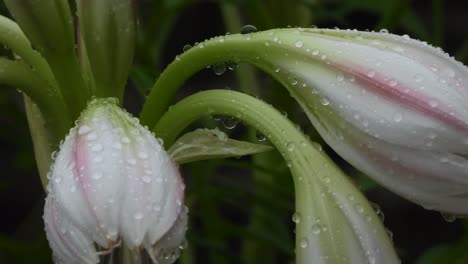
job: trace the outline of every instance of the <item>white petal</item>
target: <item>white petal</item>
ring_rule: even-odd
[[[125,196],[122,201],[121,228],[123,236],[128,243],[133,246],[139,246],[147,235],[152,242],[156,242],[173,224],[176,219],[178,213],[183,199],[180,195],[179,188],[179,176],[177,168],[168,155],[162,148],[157,140],[148,130],[142,128],[134,131],[130,139],[132,142],[131,147],[126,148],[125,159],[127,163],[126,169],[126,191]]]
[[[84,233],[67,220],[67,216],[63,214],[57,206],[52,196],[49,196],[46,200],[44,215],[45,227],[47,238],[53,251],[56,263],[78,264],[85,263],[91,264],[98,263],[99,259],[92,241],[91,236]]]
[[[354,166],[360,169],[384,186],[406,198],[427,208],[455,214],[464,215],[468,214],[468,207],[466,206],[468,185],[468,160],[462,156],[445,153],[432,152],[423,150],[417,150],[388,143],[366,135],[353,128],[348,124],[341,123],[340,125],[325,120],[316,127],[322,136],[333,149]],[[310,119],[315,123],[315,117]]]
[[[145,242],[145,246],[148,253],[151,257],[155,263],[166,264],[170,264],[176,261],[178,258],[184,242],[185,240],[185,234],[187,229],[188,217],[188,208],[184,207],[179,214],[176,220],[171,228],[156,243],[148,241]]]
[[[381,137],[390,142],[422,149],[441,150],[464,154],[468,153],[468,109],[466,101],[465,89],[456,88],[456,82],[440,83],[440,76],[432,71],[424,62],[418,61],[394,51],[390,51],[341,38],[327,37],[316,34],[302,37],[307,44],[311,43],[324,55],[328,55],[325,62],[316,62],[318,56],[307,52],[303,60],[290,59],[277,62],[294,76],[299,84],[292,88],[300,99],[320,106],[319,99],[313,97],[314,91],[327,100],[330,106],[342,117],[370,135]],[[458,71],[456,76],[464,75],[468,76],[468,69],[451,59],[442,61]],[[381,94],[383,90],[391,90],[399,91],[400,95],[395,95],[391,99]],[[415,109],[416,104],[423,105],[426,109]],[[301,83],[307,84],[306,88],[299,87]]]

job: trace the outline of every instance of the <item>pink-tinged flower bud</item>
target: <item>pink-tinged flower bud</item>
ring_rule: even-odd
[[[286,29],[263,32],[262,39],[269,38],[268,46],[278,49],[259,58],[258,64],[269,71],[288,88],[304,109],[319,132],[331,147],[349,162],[389,189],[427,208],[460,215],[468,215],[468,68],[439,49],[408,37],[394,35],[383,32],[365,32],[338,30],[306,29]]]
[[[183,205],[184,185],[176,164],[170,158],[153,134],[139,124],[138,120],[117,106],[113,99],[96,99],[91,102],[81,115],[61,146],[49,173],[49,183],[44,216],[46,232],[57,263],[97,263],[100,255],[111,253],[115,247],[127,247],[132,251],[146,250],[149,257],[157,263],[173,263],[176,259],[178,248],[184,240],[186,228],[187,210]],[[164,259],[165,262],[156,262],[157,259]]]

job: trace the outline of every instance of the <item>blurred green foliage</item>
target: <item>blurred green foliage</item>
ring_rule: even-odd
[[[468,25],[465,21],[468,3],[463,1],[419,0],[226,0],[213,1],[192,0],[137,0],[139,18],[136,54],[128,86],[125,105],[131,112],[138,113],[147,92],[163,69],[185,46],[220,34],[240,32],[240,25],[253,24],[260,30],[287,26],[356,28],[360,30],[378,30],[385,28],[394,33],[407,34],[441,47],[466,64],[468,60]],[[294,210],[294,190],[287,167],[277,154],[265,153],[248,158],[206,161],[184,165],[182,169],[187,185],[186,202],[190,209],[190,228],[188,234],[188,248],[178,263],[258,263],[292,263],[294,259],[294,236],[291,216]],[[50,253],[43,230],[42,213],[44,195],[35,166],[31,142],[20,95],[11,89],[0,89],[0,163],[4,172],[0,178],[0,263],[51,263]],[[433,264],[440,263],[468,263],[468,223],[461,219],[449,224],[436,212],[427,211],[390,193],[350,166],[325,145],[325,150],[354,180],[370,200],[378,204],[385,215],[385,224],[393,233],[394,242],[403,263]],[[280,109],[316,141],[322,142],[297,105],[282,88],[270,78],[244,65],[219,77],[207,69],[194,76],[178,94],[179,98],[203,89],[228,87],[232,89],[241,89],[242,78],[254,78],[257,88],[248,92],[267,101]],[[194,127],[220,128],[233,137],[265,143],[255,139],[255,132],[241,124],[229,130],[218,117],[199,121]],[[9,15],[4,6],[0,3],[0,14]],[[0,49],[0,56],[11,56],[7,51]]]

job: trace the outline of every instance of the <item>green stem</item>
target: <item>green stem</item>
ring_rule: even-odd
[[[80,67],[76,56],[73,18],[71,14],[71,10],[67,0],[56,0],[52,1],[44,0],[24,0],[20,1],[12,0],[3,0],[6,6],[24,33],[34,46],[38,50],[48,63],[69,110],[71,119],[75,120],[84,108],[90,96],[90,92],[86,86],[83,80]]]
[[[267,36],[268,32],[259,32],[254,35],[242,35],[236,34],[215,38],[200,44],[192,48],[180,56],[180,60],[176,60],[167,67],[156,82],[147,98],[140,117],[140,121],[145,125],[152,127],[166,110],[177,90],[186,80],[194,74],[208,65],[228,61],[242,61],[259,65],[261,68],[260,61],[255,60],[259,54],[265,53],[264,44],[263,44]]]
[[[1,58],[0,59],[0,83],[17,88],[22,91],[32,99],[36,103],[46,119],[48,129],[52,133],[53,139],[52,145],[56,145],[69,130],[71,122],[67,114],[67,108],[59,93],[40,78],[28,67],[22,63]]]
[[[60,94],[55,79],[49,66],[43,57],[36,51],[32,47],[29,41],[17,24],[13,21],[5,17],[0,16],[0,43],[4,44],[20,57],[28,64],[29,64],[40,77],[47,81],[52,88],[56,90],[56,93]]]
[[[396,256],[381,224],[372,208],[367,201],[347,178],[324,153],[314,147],[300,131],[287,119],[273,107],[255,98],[241,93],[224,90],[212,90],[195,94],[179,102],[168,110],[152,130],[165,141],[166,147],[171,145],[182,130],[198,118],[215,114],[227,115],[238,118],[262,132],[275,146],[287,162],[292,172],[295,189],[296,203],[296,211],[302,215],[304,220],[297,222],[296,231],[296,251],[297,263],[303,264],[318,261],[318,263],[335,263],[344,257],[352,255],[350,263],[358,263],[366,258],[359,253],[349,253],[361,245],[362,253],[369,257],[373,254],[380,254],[390,258],[389,262],[396,261]],[[328,227],[327,232],[314,232],[314,222],[318,219]],[[362,220],[364,215],[372,225]],[[362,216],[356,216],[355,206],[359,212]],[[345,197],[352,197],[351,202]]]

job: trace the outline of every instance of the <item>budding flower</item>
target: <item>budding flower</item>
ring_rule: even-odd
[[[187,218],[187,209],[183,206],[184,186],[176,165],[170,158],[153,134],[139,124],[137,120],[116,105],[112,99],[96,99],[91,102],[81,115],[61,146],[49,173],[49,183],[44,216],[46,233],[57,263],[98,263],[99,255],[111,253],[115,247],[125,246],[135,253],[144,248],[154,263],[172,263],[177,259],[178,249],[184,240]]]
[[[332,148],[349,162],[389,189],[427,208],[460,215],[468,214],[468,105],[468,68],[440,50],[408,37],[389,34],[385,32],[365,32],[338,30],[306,29],[287,29],[263,32],[257,39],[268,39],[269,50],[276,50],[259,58],[257,64],[270,72],[287,87],[305,110],[317,130]]]

